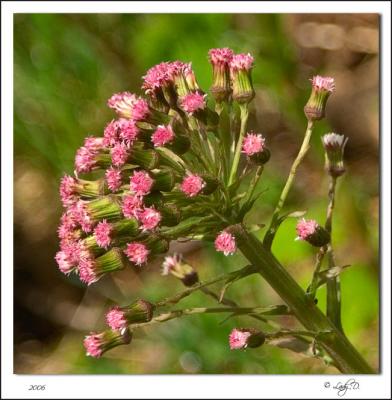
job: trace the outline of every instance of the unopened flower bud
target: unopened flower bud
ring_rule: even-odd
[[[330,234],[314,220],[306,220],[303,218],[297,223],[296,230],[298,235],[296,240],[304,240],[316,247],[320,247],[324,246],[329,243],[330,239]]]
[[[329,174],[334,177],[338,177],[344,174],[345,170],[344,161],[344,151],[348,138],[346,138],[342,135],[339,135],[335,133],[328,133],[322,137],[322,141],[325,152],[325,167]]]
[[[83,343],[86,350],[86,354],[91,357],[98,358],[102,356],[102,354],[111,349],[120,345],[129,344],[132,338],[132,334],[127,328],[121,332],[109,330],[99,333],[92,332],[90,335],[86,336]]]
[[[106,315],[106,321],[109,327],[113,330],[117,330],[121,331],[127,328],[129,325],[139,323],[149,322],[153,318],[154,305],[147,301],[142,299],[139,299],[132,304],[128,306],[122,307],[117,306],[108,311]]]
[[[175,253],[171,256],[167,256],[164,261],[162,265],[162,275],[166,275],[171,274],[182,281],[185,286],[192,286],[199,281],[197,272],[193,268],[192,266],[185,262],[183,260],[182,256]]]
[[[265,341],[265,337],[264,333],[255,329],[251,328],[246,329],[242,328],[236,328],[232,330],[229,336],[229,344],[231,350],[238,349],[255,348],[263,345]]]
[[[229,65],[233,57],[233,51],[228,48],[219,48],[215,49],[211,49],[209,52],[209,59],[213,69],[213,82],[210,90],[216,102],[220,103],[229,99],[231,91],[230,69]]]
[[[234,100],[241,104],[248,104],[254,98],[255,94],[252,82],[251,71],[253,64],[254,59],[249,53],[247,54],[240,54],[234,55],[230,62],[230,72],[233,92],[232,96]]]
[[[325,114],[325,110],[327,101],[331,93],[335,90],[335,86],[334,79],[330,77],[315,76],[311,79],[312,85],[312,91],[309,99],[307,103],[304,108],[305,115],[309,121],[315,121],[324,118]]]

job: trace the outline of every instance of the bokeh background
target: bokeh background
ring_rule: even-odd
[[[208,315],[187,317],[137,332],[131,345],[118,347],[98,361],[85,356],[81,341],[87,332],[104,327],[103,312],[114,301],[125,305],[138,296],[156,300],[183,289],[181,283],[170,277],[161,277],[159,269],[161,259],[151,263],[138,275],[125,271],[104,279],[87,289],[77,279],[67,278],[58,271],[53,258],[58,247],[56,231],[61,209],[58,193],[58,182],[63,173],[72,173],[74,153],[88,134],[100,135],[113,113],[104,105],[112,93],[125,90],[139,91],[142,76],[149,67],[164,60],[192,61],[200,84],[207,90],[211,81],[211,72],[207,57],[208,48],[229,46],[236,51],[251,52],[255,58],[254,79],[257,95],[252,107],[250,127],[265,134],[272,156],[260,185],[265,192],[248,217],[251,223],[267,223],[301,141],[305,126],[303,107],[310,92],[309,78],[317,73],[335,76],[337,89],[328,103],[327,118],[316,125],[311,150],[300,170],[287,204],[287,210],[308,210],[308,216],[324,221],[327,202],[327,178],[324,172],[320,135],[333,131],[349,136],[346,154],[348,172],[338,183],[334,239],[338,264],[352,264],[342,275],[343,325],[348,336],[374,368],[378,368],[379,262],[378,254],[379,174],[379,16],[362,14],[225,15],[33,14],[17,14],[14,21],[14,188],[15,285],[14,312],[15,373],[51,374],[200,373],[288,374],[293,373],[337,373],[333,367],[327,367],[319,360],[270,346],[242,352],[229,351],[227,337],[233,326],[257,326],[256,321],[243,317],[222,322],[223,316]],[[295,242],[295,221],[286,220],[277,236],[273,251],[305,289],[310,280],[315,251],[305,243]],[[172,246],[184,252],[204,279],[246,264],[240,255],[225,258],[214,251],[211,245],[190,244]],[[226,295],[247,306],[278,304],[281,300],[262,279],[254,276],[233,285]],[[214,305],[213,300],[197,293],[180,303],[185,306]],[[325,309],[325,290],[319,290],[319,306]],[[295,322],[288,317],[283,324],[295,328]]]

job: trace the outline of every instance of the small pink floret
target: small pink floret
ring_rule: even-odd
[[[60,271],[65,274],[69,274],[75,267],[75,266],[71,261],[65,251],[61,250],[56,253],[55,259],[58,265]]]
[[[143,76],[144,81],[142,87],[147,94],[151,94],[160,88],[164,85],[170,83],[172,79],[171,72],[171,67],[169,62],[163,62],[154,66],[149,69],[144,77]]]
[[[169,124],[168,126],[159,125],[151,137],[151,140],[155,147],[163,146],[168,143],[169,143],[173,140],[175,135],[172,128]]]
[[[122,210],[124,217],[129,218],[135,218],[137,219],[139,215],[142,210],[143,204],[142,198],[141,196],[129,194],[123,197],[122,208]]]
[[[314,220],[306,220],[303,218],[297,223],[296,230],[298,235],[297,239],[301,240],[305,240],[311,235],[315,233],[317,228],[318,228],[318,223]]]
[[[252,55],[250,53],[244,54],[238,54],[234,55],[230,62],[230,67],[232,71],[236,71],[243,70],[249,71],[252,68],[254,59]]]
[[[76,203],[79,199],[75,189],[77,183],[76,179],[68,175],[64,175],[62,179],[61,178],[60,189],[60,196],[64,207],[67,207],[72,205]]]
[[[261,134],[258,134],[248,133],[246,137],[244,139],[242,148],[242,152],[249,156],[251,156],[258,153],[263,151],[264,150],[265,140]]]
[[[215,242],[215,247],[217,251],[222,252],[223,252],[225,256],[231,255],[235,253],[236,251],[236,244],[235,237],[231,234],[229,232],[223,231],[216,237]]]
[[[137,138],[139,131],[138,127],[136,125],[135,121],[122,118],[118,120],[119,133],[120,131],[119,136],[124,142],[129,148]]]
[[[126,145],[122,143],[118,143],[114,145],[114,146],[111,150],[111,156],[113,165],[119,167],[123,166],[126,162],[129,156]]]
[[[141,228],[143,231],[152,230],[156,228],[160,222],[162,217],[159,211],[152,207],[148,208],[146,208],[138,214],[138,218],[141,224]]]
[[[104,139],[103,137],[99,137],[89,136],[90,137],[86,137],[84,141],[84,147],[86,147],[88,149],[95,151],[100,150],[103,146],[104,148]]]
[[[77,171],[77,172],[81,173],[85,172],[89,172],[94,168],[95,164],[95,160],[96,152],[90,148],[84,146],[80,148],[77,151],[75,158],[75,167]]]
[[[78,202],[74,204],[68,209],[70,216],[70,218],[74,219],[79,224],[83,231],[87,233],[91,232],[93,227],[94,223],[87,209],[84,201],[80,200]]]
[[[122,179],[121,170],[118,169],[113,167],[110,167],[105,173],[106,181],[109,189],[113,192],[117,192],[120,188],[122,184]]]
[[[205,97],[207,96],[196,92],[194,93],[190,93],[185,96],[181,99],[181,108],[186,112],[190,114],[200,110],[203,110],[206,106]]]
[[[108,147],[112,147],[118,142],[119,138],[119,122],[115,120],[113,120],[105,127],[103,141],[104,145]]]
[[[191,174],[187,176],[186,176],[182,182],[180,186],[182,192],[186,194],[189,197],[193,197],[199,194],[204,187],[205,187],[205,183],[204,181],[200,176]]]
[[[86,350],[87,355],[95,358],[99,358],[102,354],[103,352],[101,347],[103,343],[102,340],[102,335],[93,333],[92,333],[88,336],[86,336],[83,343]]]
[[[130,261],[135,264],[139,266],[140,266],[146,263],[148,258],[149,252],[148,248],[143,244],[141,243],[134,242],[132,243],[128,243],[126,248],[124,251]]]
[[[109,327],[113,330],[121,330],[127,327],[128,323],[125,317],[125,315],[123,311],[117,306],[109,310],[106,315],[106,321]]]
[[[88,285],[90,285],[95,282],[99,280],[99,277],[96,272],[96,268],[94,259],[91,257],[82,257],[79,262],[79,274],[80,280]]]
[[[230,348],[231,350],[238,349],[243,349],[247,347],[247,341],[251,334],[250,332],[240,330],[235,328],[236,329],[233,329],[229,336],[229,342]]]
[[[332,92],[335,90],[335,85],[334,78],[330,77],[315,76],[311,79],[312,85],[315,89],[321,90],[320,89]]]
[[[232,50],[229,48],[216,48],[214,49],[210,49],[209,52],[209,58],[211,63],[214,64],[229,64],[232,59],[234,54]]]
[[[94,234],[96,241],[99,246],[104,248],[106,249],[110,246],[111,242],[111,236],[110,236],[113,230],[113,229],[112,225],[105,220],[104,220],[100,222],[99,222],[95,228],[94,230]]]
[[[137,171],[131,176],[130,181],[130,188],[136,195],[140,195],[143,196],[148,194],[151,190],[154,181],[149,175],[146,171]]]

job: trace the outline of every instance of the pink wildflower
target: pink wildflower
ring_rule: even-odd
[[[119,129],[120,133],[119,135],[120,137],[129,148],[137,138],[139,131],[138,127],[136,125],[135,121],[121,118],[118,122]]]
[[[112,232],[113,228],[111,224],[109,223],[104,219],[104,220],[98,223],[94,230],[94,235],[97,243],[100,247],[107,248],[110,246],[112,240],[110,236]]]
[[[318,227],[318,223],[314,220],[306,220],[303,218],[297,223],[296,230],[298,235],[297,239],[300,240],[307,240],[309,236],[314,235]]]
[[[92,333],[88,336],[86,336],[83,343],[86,350],[86,354],[91,357],[98,358],[102,355],[103,351],[102,347],[103,343],[103,339],[101,334]]]
[[[117,169],[113,167],[110,167],[105,173],[106,181],[109,189],[113,192],[117,192],[120,188],[122,184],[122,181],[121,170]]]
[[[109,327],[113,330],[121,330],[127,327],[128,326],[128,322],[125,316],[125,313],[119,308],[121,307],[116,306],[109,310],[106,315],[106,321]]]
[[[123,197],[122,208],[122,210],[124,217],[129,218],[138,218],[139,214],[142,210],[143,203],[142,201],[142,197],[140,196],[130,194]]]
[[[149,69],[144,77],[143,76],[144,81],[142,87],[145,90],[146,94],[152,94],[163,86],[168,84],[172,81],[171,66],[169,62],[163,62],[154,66]]]
[[[96,151],[104,147],[104,138],[100,137],[96,137],[90,136],[88,137],[86,137],[84,141],[84,147],[85,147],[90,150]]]
[[[264,150],[265,138],[260,134],[248,133],[243,142],[242,151],[244,153],[248,156],[251,156]]]
[[[225,256],[231,255],[235,253],[236,251],[236,244],[235,237],[227,231],[223,231],[216,237],[215,242],[215,247],[217,251],[222,252],[223,252]]]
[[[68,274],[74,270],[75,266],[74,264],[69,258],[65,251],[61,250],[56,253],[55,259],[61,272],[65,274]]]
[[[149,112],[149,107],[147,102],[143,99],[134,95],[134,94],[127,92],[124,92],[115,94],[109,99],[107,103],[109,107],[114,109],[121,117],[131,119],[135,121],[139,121],[143,120],[148,116]]]
[[[73,205],[68,209],[71,215],[71,218],[74,218],[78,223],[81,227],[83,231],[87,233],[91,232],[93,227],[94,223],[92,219],[85,206],[85,203],[81,200],[78,201],[78,202]]]
[[[235,71],[244,70],[249,71],[252,67],[254,59],[250,53],[246,54],[237,54],[233,56],[230,62],[230,67],[231,71]]]
[[[96,156],[96,152],[90,148],[88,148],[84,146],[78,149],[76,154],[75,161],[75,167],[77,171],[77,172],[81,173],[86,172],[90,172],[94,167],[96,163],[95,156]]]
[[[247,347],[247,341],[251,335],[251,333],[247,331],[243,331],[235,328],[236,329],[233,329],[229,336],[229,342],[230,348],[231,350],[236,349],[243,349]]]
[[[209,58],[211,63],[214,64],[229,64],[232,59],[234,54],[232,50],[229,48],[216,48],[214,49],[210,49],[209,52]]]
[[[94,259],[90,256],[91,257],[81,257],[81,258],[79,262],[79,274],[80,280],[88,285],[90,285],[95,282],[99,280],[99,276],[97,273],[96,267]]]
[[[61,216],[60,225],[58,228],[58,235],[60,239],[65,239],[71,236],[73,236],[73,233],[74,229],[78,227],[78,223],[73,214],[68,211]]]
[[[152,230],[157,227],[161,220],[161,215],[159,211],[152,207],[148,208],[144,208],[144,210],[143,211],[139,213],[138,217],[141,223],[141,228],[143,231]]]
[[[120,167],[125,164],[129,156],[126,145],[122,143],[118,143],[114,145],[115,146],[111,149],[111,153],[112,161],[113,165]]]
[[[130,261],[135,264],[139,266],[140,266],[146,263],[148,258],[149,252],[148,248],[143,244],[141,243],[134,242],[132,243],[128,243],[125,251],[124,252],[127,256]]]
[[[205,186],[206,185],[204,181],[200,176],[192,174],[189,174],[189,175],[185,177],[180,186],[182,192],[186,194],[189,197],[193,197],[200,193],[201,191]]]
[[[202,110],[206,107],[205,99],[206,95],[203,95],[199,93],[195,92],[196,93],[190,93],[182,98],[180,101],[181,105],[181,108],[186,112],[190,114],[191,114],[197,111]]]
[[[138,171],[134,172],[130,179],[130,189],[137,195],[139,195],[143,196],[149,193],[150,193],[151,189],[153,185],[154,181],[149,175],[146,171]]]
[[[334,78],[330,77],[314,76],[311,80],[313,88],[317,90],[325,90],[332,93],[335,89],[335,87]]]
[[[60,189],[60,196],[64,207],[68,207],[77,202],[79,198],[76,191],[75,192],[75,187],[77,183],[76,179],[68,175],[64,175],[62,179],[61,178]]]
[[[169,124],[168,126],[159,125],[151,137],[151,141],[153,142],[154,146],[163,146],[168,143],[169,143],[173,140],[175,136],[172,128]]]
[[[119,139],[119,122],[115,120],[112,120],[106,127],[104,131],[104,136],[103,141],[105,146],[110,147],[114,146],[118,141]]]

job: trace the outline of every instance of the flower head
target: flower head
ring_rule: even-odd
[[[244,70],[248,71],[252,68],[254,60],[253,56],[249,53],[246,54],[242,53],[243,54],[238,54],[234,55],[230,61],[230,68],[232,72],[235,72],[240,70]]]
[[[296,228],[297,236],[296,240],[304,240],[316,247],[321,247],[327,244],[330,240],[330,234],[314,220],[306,220],[303,218],[298,221]]]
[[[65,251],[61,250],[56,253],[55,259],[58,265],[60,271],[65,274],[69,274],[71,272],[75,269],[75,265],[74,264]]]
[[[151,191],[154,181],[149,175],[146,171],[138,171],[134,172],[130,179],[130,188],[136,195],[140,195],[142,196],[147,195]]]
[[[100,137],[98,137],[88,136],[90,137],[86,137],[84,141],[84,147],[91,150],[96,151],[101,149],[105,146],[104,142],[104,138]]]
[[[140,121],[146,119],[149,113],[149,109],[148,104],[145,100],[129,92],[123,92],[115,94],[109,99],[107,103],[109,107],[114,109],[121,117],[131,119],[135,121]]]
[[[122,206],[122,210],[124,217],[129,218],[138,218],[138,217],[142,210],[143,205],[143,201],[141,196],[139,195],[134,195],[130,194],[123,197]]]
[[[322,119],[325,115],[326,104],[330,94],[334,92],[335,88],[334,78],[329,77],[315,76],[310,80],[312,84],[312,91],[309,99],[307,103],[304,108],[305,115],[309,121],[314,121]]]
[[[138,218],[141,224],[141,229],[144,231],[152,230],[156,228],[160,222],[162,217],[159,211],[152,207],[148,207],[150,208],[145,208],[138,214]]]
[[[260,134],[248,133],[245,137],[243,141],[242,152],[249,156],[259,153],[263,151],[265,147],[265,138]]]
[[[100,333],[92,332],[87,336],[85,338],[83,344],[86,350],[86,354],[92,357],[97,358],[101,357],[103,353],[117,346],[130,343],[132,338],[132,334],[128,330],[124,330],[120,332],[108,330]]]
[[[345,170],[344,161],[344,151],[348,138],[346,138],[342,135],[339,135],[335,133],[328,133],[321,138],[325,152],[325,165],[326,169],[330,175],[334,177],[338,177],[344,174]]]
[[[253,348],[261,346],[265,341],[265,336],[263,332],[256,330],[252,328],[246,329],[242,329],[234,328],[229,336],[229,345],[231,350],[240,349],[245,349],[249,347]]]
[[[222,252],[223,252],[225,256],[231,255],[235,253],[237,249],[236,247],[236,243],[235,238],[232,234],[226,231],[223,231],[216,237],[215,242],[215,247],[217,251]]]
[[[233,329],[229,336],[229,342],[230,348],[231,350],[236,349],[243,349],[247,347],[247,341],[251,334],[249,331],[244,331],[234,328],[236,329]]]
[[[60,189],[60,196],[64,207],[67,207],[71,205],[76,203],[79,199],[78,195],[75,189],[77,183],[76,179],[68,175],[64,175],[62,179],[61,178]]]
[[[92,231],[94,224],[94,222],[88,210],[87,209],[86,204],[84,201],[80,200],[78,202],[74,204],[68,209],[70,214],[70,218],[74,219],[82,229],[84,232],[88,233]]]
[[[139,134],[139,129],[136,125],[135,121],[127,119],[121,118],[118,121],[119,136],[122,141],[129,147],[130,147],[137,138],[138,134]]]
[[[122,143],[116,143],[111,150],[111,154],[112,162],[116,167],[120,167],[125,164],[129,156],[129,154],[126,145]]]
[[[162,88],[162,86],[172,83],[172,70],[171,63],[167,62],[163,62],[159,64],[152,67],[148,70],[146,74],[143,78],[143,83],[142,88],[145,90],[146,94],[154,94],[157,90]]]
[[[206,95],[203,95],[197,92],[193,93],[190,93],[181,98],[180,102],[181,106],[182,109],[186,112],[190,114],[192,114],[197,111],[202,110],[206,107],[206,104],[205,99]]]
[[[122,184],[122,179],[121,170],[118,169],[113,167],[110,167],[105,173],[106,181],[109,189],[113,192],[117,192],[120,188]]]
[[[84,146],[80,148],[77,151],[75,158],[75,167],[77,171],[77,172],[81,173],[85,172],[89,172],[95,167],[96,163],[96,151],[90,148]]]
[[[208,55],[209,53],[209,59],[212,64],[229,64],[233,58],[234,54],[232,50],[229,48],[216,48],[214,49],[210,49]]]
[[[188,174],[183,180],[180,186],[181,190],[185,195],[189,197],[193,197],[199,194],[205,186],[205,181],[199,176],[195,174]]]
[[[113,120],[105,127],[104,132],[103,142],[106,147],[111,147],[115,145],[118,142],[119,138],[119,121],[115,120]]]
[[[99,277],[96,264],[94,259],[91,255],[87,257],[82,257],[79,262],[79,268],[78,266],[80,280],[88,285],[90,285],[95,282],[99,280]]]
[[[165,144],[172,142],[175,136],[172,128],[169,124],[168,126],[159,125],[151,137],[151,140],[155,147],[167,145]]]
[[[149,252],[149,251],[145,244],[134,242],[130,243],[128,243],[124,252],[127,256],[129,260],[133,263],[138,266],[140,266],[146,263],[148,258]]]
[[[234,55],[230,62],[230,74],[232,83],[233,93],[232,95],[234,100],[241,104],[247,104],[254,98],[255,94],[252,82],[251,71],[253,64],[254,59],[249,53],[247,54],[238,54]]]
[[[109,310],[107,314],[106,315],[106,321],[109,327],[113,330],[121,330],[127,327],[128,323],[126,319],[124,311],[122,311],[120,307],[116,306]]]
[[[97,243],[100,247],[107,248],[110,246],[112,240],[110,235],[111,235],[113,229],[112,225],[105,220],[104,220],[100,222],[99,222],[95,228],[94,230],[94,234]]]

